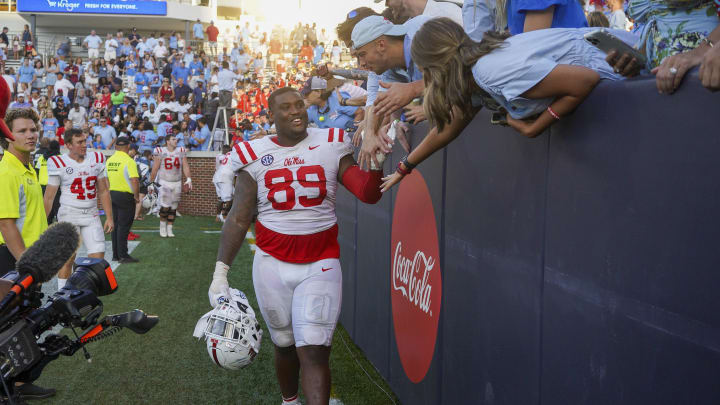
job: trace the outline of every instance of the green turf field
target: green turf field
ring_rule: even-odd
[[[35,403],[124,405],[129,404],[281,404],[281,397],[274,376],[272,343],[263,320],[259,318],[264,334],[261,350],[254,363],[246,369],[234,372],[220,369],[211,362],[204,344],[191,337],[195,324],[202,314],[210,310],[207,293],[214,266],[219,234],[202,232],[220,230],[220,224],[207,217],[179,217],[174,228],[175,239],[162,239],[158,233],[141,233],[140,245],[130,255],[140,259],[141,263],[120,265],[115,274],[120,288],[115,294],[102,298],[106,314],[119,313],[138,308],[160,317],[160,323],[146,335],[136,335],[128,330],[106,339],[86,346],[92,355],[92,363],[88,364],[80,351],[70,358],[64,356],[48,365],[37,384],[57,388],[58,394],[53,398]],[[334,339],[331,361],[333,381],[332,396],[345,404],[390,404],[397,401],[387,385],[349,338],[340,325]],[[252,253],[246,243],[232,266],[229,276],[230,285],[245,292],[259,315],[251,278]],[[148,217],[143,221],[135,221],[133,231],[157,229],[158,220],[154,217]],[[393,396],[392,401],[372,380]],[[370,373],[368,377],[360,365]]]

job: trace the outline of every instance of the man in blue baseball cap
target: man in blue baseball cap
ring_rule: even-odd
[[[378,132],[384,121],[388,121],[391,114],[411,103],[413,99],[421,97],[424,88],[421,71],[412,60],[410,50],[414,35],[429,18],[421,15],[410,19],[402,25],[396,24],[381,16],[371,15],[361,20],[354,26],[351,36],[354,54],[357,58],[360,68],[369,70],[374,73],[368,80],[368,104],[372,104],[372,108],[367,108],[366,115],[365,134],[358,161],[361,167],[367,166],[379,150],[388,154],[391,149],[391,141],[385,137],[381,138]]]

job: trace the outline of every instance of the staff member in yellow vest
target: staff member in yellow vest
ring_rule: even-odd
[[[135,206],[139,199],[139,177],[135,161],[128,154],[130,143],[129,137],[120,136],[115,143],[115,152],[107,161],[106,165],[107,175],[109,182],[113,216],[115,227],[112,232],[112,239],[113,259],[122,263],[134,263],[139,261],[128,254],[127,238],[134,219]]]
[[[31,154],[35,149],[39,134],[38,128],[39,118],[36,112],[30,108],[12,109],[5,114],[7,103],[6,97],[7,85],[3,78],[0,78],[0,144],[4,151],[0,166],[0,276],[14,269],[16,261],[30,245],[39,239],[40,234],[48,227],[44,208],[42,190],[31,162]],[[44,388],[30,383],[22,384],[17,383],[16,390],[22,400],[47,398],[55,395],[56,389]]]
[[[39,119],[36,112],[28,107],[9,110],[4,120],[9,131],[0,139],[0,145],[5,151],[0,167],[0,276],[15,268],[16,261],[28,246],[33,244],[47,227],[47,222],[44,209],[42,190],[35,171],[31,165],[31,154],[34,150],[39,137],[38,126]]]

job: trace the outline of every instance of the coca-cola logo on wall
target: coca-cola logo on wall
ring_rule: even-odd
[[[438,236],[434,210],[427,186],[422,176],[417,170],[401,181],[396,198],[393,217],[391,247],[392,258],[391,287],[392,310],[395,335],[400,359],[405,373],[412,382],[417,383],[423,380],[432,362],[436,340],[442,293],[442,281],[439,256]]]

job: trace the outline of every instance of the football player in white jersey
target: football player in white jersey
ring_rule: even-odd
[[[228,214],[232,204],[234,172],[231,167],[230,161],[231,147],[223,144],[221,153],[216,156],[215,167],[215,172],[213,178],[213,183],[215,187],[218,198],[217,213],[217,220],[223,222]]]
[[[69,153],[50,157],[47,162],[48,174],[48,182],[44,195],[44,204],[46,213],[50,213],[57,190],[61,189],[60,206],[57,216],[59,221],[70,222],[78,228],[83,243],[86,248],[89,257],[98,258],[103,258],[105,251],[105,239],[103,231],[107,233],[111,232],[114,226],[108,180],[105,173],[105,156],[99,152],[92,152],[87,155],[86,137],[80,129],[71,129],[64,134],[64,141]],[[63,288],[71,273],[71,267],[74,260],[74,255],[72,260],[65,264],[58,273],[58,289]],[[101,223],[97,204],[98,198],[102,204],[106,217],[104,228]]]
[[[183,188],[182,179],[183,173],[186,178],[184,185],[188,192],[192,189],[192,183],[190,169],[186,155],[186,148],[177,146],[178,141],[174,134],[170,134],[165,137],[166,141],[166,147],[158,147],[154,149],[154,160],[150,178],[153,182],[158,175],[159,179],[158,197],[160,208],[160,237],[174,237],[173,229],[173,225],[176,215],[176,211],[181,198],[181,193]]]
[[[275,368],[284,404],[297,404],[299,374],[302,369],[302,387],[308,404],[328,404],[330,392],[329,354],[332,338],[340,311],[342,288],[335,200],[338,184],[342,184],[363,202],[376,203],[381,197],[380,189],[382,170],[361,171],[355,161],[350,137],[340,129],[307,129],[308,117],[303,98],[297,90],[286,86],[274,92],[269,99],[270,116],[276,124],[277,135],[237,144],[231,153],[231,164],[237,175],[233,206],[223,227],[213,279],[208,292],[212,306],[218,305],[212,300],[228,291],[227,273],[244,239],[257,208],[258,215],[255,227],[257,248],[252,269],[254,286],[260,310],[267,323],[275,349]]]

